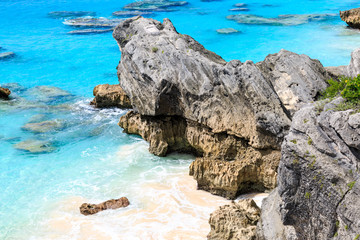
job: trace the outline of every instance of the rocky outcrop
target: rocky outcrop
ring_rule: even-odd
[[[344,11],[340,11],[340,15],[341,19],[347,23],[349,27],[356,28],[360,28],[360,8],[354,8],[356,9],[352,9]]]
[[[281,200],[268,200],[280,213],[282,224],[293,228],[295,232],[295,237],[286,239],[357,239],[360,232],[360,221],[358,217],[360,213],[360,208],[358,204],[358,199],[360,192],[359,177],[360,149],[360,114],[353,110],[339,111],[334,110],[337,104],[341,104],[344,100],[340,98],[329,103],[319,102],[305,106],[295,114],[290,131],[282,146],[282,158],[279,166],[278,185],[277,191]],[[264,207],[262,215],[262,225],[272,224],[273,219],[267,218],[270,208]],[[279,239],[268,237],[264,239]]]
[[[94,204],[84,203],[80,206],[80,210],[81,214],[86,215],[92,215],[104,210],[111,209],[116,209],[126,207],[130,204],[129,200],[125,197],[122,197],[118,199],[112,199],[99,204]]]
[[[95,97],[91,102],[90,104],[93,105],[98,108],[116,107],[121,108],[132,108],[130,100],[126,94],[120,86],[121,85],[115,84],[117,85],[101,84],[103,85],[98,85],[94,88],[93,93]]]
[[[207,237],[210,240],[256,240],[256,225],[260,217],[260,209],[252,199],[247,199],[245,200],[241,200],[237,203],[233,202],[228,205],[222,206],[217,210],[210,215],[209,223],[211,227],[211,230]]]
[[[118,75],[120,84],[130,99],[136,112],[124,116],[120,121],[120,125],[129,133],[139,134],[150,143],[150,151],[161,156],[173,151],[194,152],[198,157],[190,168],[190,172],[198,182],[199,188],[233,199],[237,194],[256,189],[272,189],[276,184],[276,171],[280,156],[280,145],[290,126],[291,114],[299,107],[308,101],[313,100],[326,85],[327,73],[320,63],[305,56],[285,51],[270,56],[262,63],[255,64],[251,61],[241,62],[237,60],[226,62],[219,56],[209,51],[189,36],[178,33],[170,21],[165,18],[163,24],[155,20],[136,17],[126,20],[115,28],[113,35],[117,41],[121,51],[121,60],[118,66]],[[290,101],[289,97],[295,97],[297,101]],[[290,85],[291,91],[284,91]]]
[[[11,91],[7,88],[0,87],[0,99],[3,99],[8,100],[9,98],[10,93],[11,95]]]

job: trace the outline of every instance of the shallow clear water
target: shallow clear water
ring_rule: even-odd
[[[62,24],[63,19],[48,18],[48,12],[66,10],[96,11],[97,16],[110,17],[112,12],[119,10],[130,1],[100,0],[0,0],[0,51],[14,51],[17,57],[0,61],[0,84],[16,82],[24,87],[12,88],[16,99],[8,103],[0,102],[0,239],[89,239],[89,235],[96,239],[121,239],[204,239],[208,230],[207,220],[210,212],[227,201],[200,191],[195,191],[195,182],[187,177],[188,167],[193,158],[186,155],[174,155],[164,158],[155,157],[147,152],[147,144],[137,137],[124,134],[116,124],[119,118],[126,111],[113,109],[97,110],[88,105],[94,85],[105,83],[116,84],[116,66],[120,58],[120,52],[110,33],[95,35],[67,35],[73,28]],[[234,59],[260,61],[268,54],[277,52],[282,48],[304,54],[320,60],[326,66],[344,65],[349,63],[351,51],[359,46],[360,31],[346,29],[346,24],[337,17],[321,22],[313,22],[296,26],[278,26],[244,25],[226,19],[227,15],[238,13],[228,11],[239,1],[231,0],[208,2],[189,0],[190,4],[172,12],[157,13],[154,18],[160,20],[166,17],[171,19],[179,32],[191,35],[207,48],[217,53],[227,60]],[[353,0],[337,1],[314,0],[300,1],[273,1],[247,0],[249,11],[243,13],[269,17],[275,17],[282,14],[329,13],[337,14],[339,10],[358,7],[358,2]],[[132,204],[130,208],[106,212],[90,217],[81,216],[77,208],[83,201],[98,202],[127,195]],[[33,133],[20,128],[28,122],[35,119],[50,120],[56,119],[62,123],[62,128],[46,133]],[[50,153],[35,154],[15,149],[15,144],[28,139],[47,141],[56,150]],[[49,99],[32,87],[40,85],[49,85],[62,88],[72,94]],[[239,30],[242,34],[224,35],[216,33],[217,29],[230,27]],[[273,5],[267,8],[264,4]]]

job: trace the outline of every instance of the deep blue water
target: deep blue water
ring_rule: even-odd
[[[140,192],[147,190],[140,187],[144,183],[165,181],[166,177],[172,176],[177,179],[178,174],[186,174],[188,166],[192,160],[191,156],[177,155],[161,159],[146,152],[147,145],[139,138],[123,134],[117,124],[118,119],[126,111],[113,109],[97,110],[88,105],[95,85],[103,83],[117,84],[116,69],[120,56],[117,44],[110,33],[95,35],[68,35],[74,28],[63,25],[63,19],[48,18],[49,11],[95,11],[98,17],[111,17],[112,12],[120,10],[130,0],[46,0],[0,0],[0,51],[12,51],[17,55],[12,59],[0,60],[0,84],[18,83],[24,88],[12,88],[15,99],[8,103],[0,101],[0,239],[79,239],[81,226],[71,217],[73,225],[62,234],[51,236],[44,232],[44,225],[49,225],[48,219],[61,217],[61,202],[74,196],[93,201],[100,201],[122,196],[129,196],[134,203],[134,211],[144,203],[137,198]],[[303,53],[318,59],[326,66],[346,65],[349,61],[351,51],[360,46],[360,31],[347,29],[346,24],[337,16],[321,22],[312,22],[295,26],[245,25],[226,19],[227,15],[240,13],[271,17],[286,14],[337,13],[341,10],[358,7],[358,0],[329,1],[321,0],[288,1],[272,0],[268,1],[246,0],[248,12],[229,12],[238,1],[230,0],[207,2],[189,0],[189,5],[177,8],[175,12],[161,12],[154,15],[154,19],[170,18],[179,32],[190,35],[209,49],[219,54],[226,60],[234,59],[260,61],[268,54],[277,52],[282,48],[299,53]],[[57,120],[62,122],[62,128],[46,133],[35,133],[23,130],[22,126],[30,121],[34,116],[43,120]],[[50,153],[35,154],[15,149],[15,144],[30,139],[49,142],[55,151]],[[71,94],[49,99],[33,87],[42,85],[56,86]],[[215,31],[221,28],[235,28],[243,33],[228,35],[219,34]],[[177,183],[175,179],[168,191],[176,196]],[[64,209],[64,216],[80,217],[74,212]],[[56,217],[50,215],[58,210]],[[189,203],[188,208],[197,206]],[[151,239],[146,235],[143,239]],[[124,235],[124,230],[118,227]]]

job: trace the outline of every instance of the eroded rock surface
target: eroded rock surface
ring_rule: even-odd
[[[124,207],[126,207],[130,204],[129,200],[125,197],[122,197],[118,199],[112,199],[99,204],[94,204],[84,203],[80,206],[80,210],[81,214],[86,215],[90,215],[98,213],[98,212],[103,211],[109,209],[116,209]]]
[[[241,200],[237,203],[233,202],[228,205],[222,206],[217,210],[210,215],[209,223],[211,227],[211,230],[207,237],[210,240],[256,240],[256,225],[260,217],[260,209],[252,199],[247,199],[245,200]]]
[[[360,148],[360,114],[351,109],[346,111],[337,111],[333,110],[336,104],[342,103],[341,99],[337,99],[332,102],[326,104],[319,102],[305,106],[295,114],[290,131],[282,146],[282,155],[278,174],[278,192],[281,199],[272,203],[277,204],[283,224],[293,227],[296,233],[295,237],[290,239],[356,239],[360,231],[360,207],[358,203],[360,191],[359,178]],[[262,217],[262,222],[268,225],[270,220]]]
[[[116,84],[116,85],[103,84],[101,85],[97,85],[94,89],[92,94],[96,97],[92,100],[91,104],[94,105],[99,108],[115,107],[124,108],[132,108],[131,103],[129,98],[120,86],[120,85]]]
[[[344,11],[340,11],[340,15],[341,19],[347,23],[349,27],[356,28],[360,28],[360,8],[354,8],[356,9],[352,9]]]
[[[130,99],[135,111],[124,116],[120,121],[120,125],[129,133],[139,134],[150,143],[150,152],[162,156],[172,151],[194,152],[198,157],[190,168],[190,172],[198,182],[199,188],[230,198],[235,198],[237,194],[252,190],[272,189],[276,184],[276,171],[280,156],[280,145],[290,126],[291,114],[304,103],[312,101],[319,91],[326,87],[325,81],[327,73],[320,63],[305,56],[284,51],[270,56],[262,63],[255,64],[251,61],[241,62],[237,60],[227,62],[214,53],[209,51],[189,36],[178,33],[170,21],[165,18],[163,24],[155,20],[136,17],[126,20],[115,28],[113,35],[117,41],[121,51],[121,60],[118,66],[118,75],[120,84]],[[291,102],[286,94],[280,95],[290,85],[294,85],[290,94],[299,100]]]

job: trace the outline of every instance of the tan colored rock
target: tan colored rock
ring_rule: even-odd
[[[349,27],[356,28],[360,28],[360,8],[354,8],[356,9],[352,9],[344,11],[340,11],[340,16],[342,20],[346,22],[349,26]]]
[[[241,200],[237,203],[233,202],[229,205],[222,206],[217,210],[210,215],[209,223],[211,227],[211,230],[207,237],[210,240],[256,240],[256,225],[260,218],[260,209],[252,199],[244,199],[246,200]]]
[[[105,84],[101,84],[103,85],[98,85],[94,88],[93,93],[95,97],[93,100],[90,104],[93,105],[98,108],[116,107],[123,108],[132,108],[132,106],[130,100],[126,94],[123,90],[118,84],[113,85]]]
[[[8,100],[9,98],[9,94],[10,96],[11,92],[9,89],[0,87],[0,99],[3,99]]]
[[[249,146],[245,140],[225,133],[214,133],[208,128],[191,121],[187,121],[180,117],[146,117],[132,111],[130,111],[120,119],[119,125],[123,128],[126,133],[135,134],[139,135],[150,143],[149,151],[157,156],[163,156],[172,151],[183,152],[190,152],[199,157],[190,165],[190,174],[197,180],[199,189],[206,190],[214,194],[220,195],[233,200],[238,194],[256,190],[260,191],[274,188],[276,185],[277,168],[280,158],[280,150],[260,150]]]
[[[80,206],[80,210],[81,214],[86,215],[90,215],[95,214],[101,211],[109,209],[116,209],[124,207],[126,207],[130,204],[129,200],[125,197],[122,197],[118,199],[112,199],[99,204],[94,204],[84,203]]]
[[[119,126],[123,128],[125,133],[140,135],[142,138],[150,143],[149,151],[154,154],[158,156],[164,156],[168,153],[176,151],[179,152],[193,152],[193,149],[188,142],[185,137],[186,125],[186,121],[179,117],[150,117],[142,116],[139,114],[131,111],[120,118]]]

